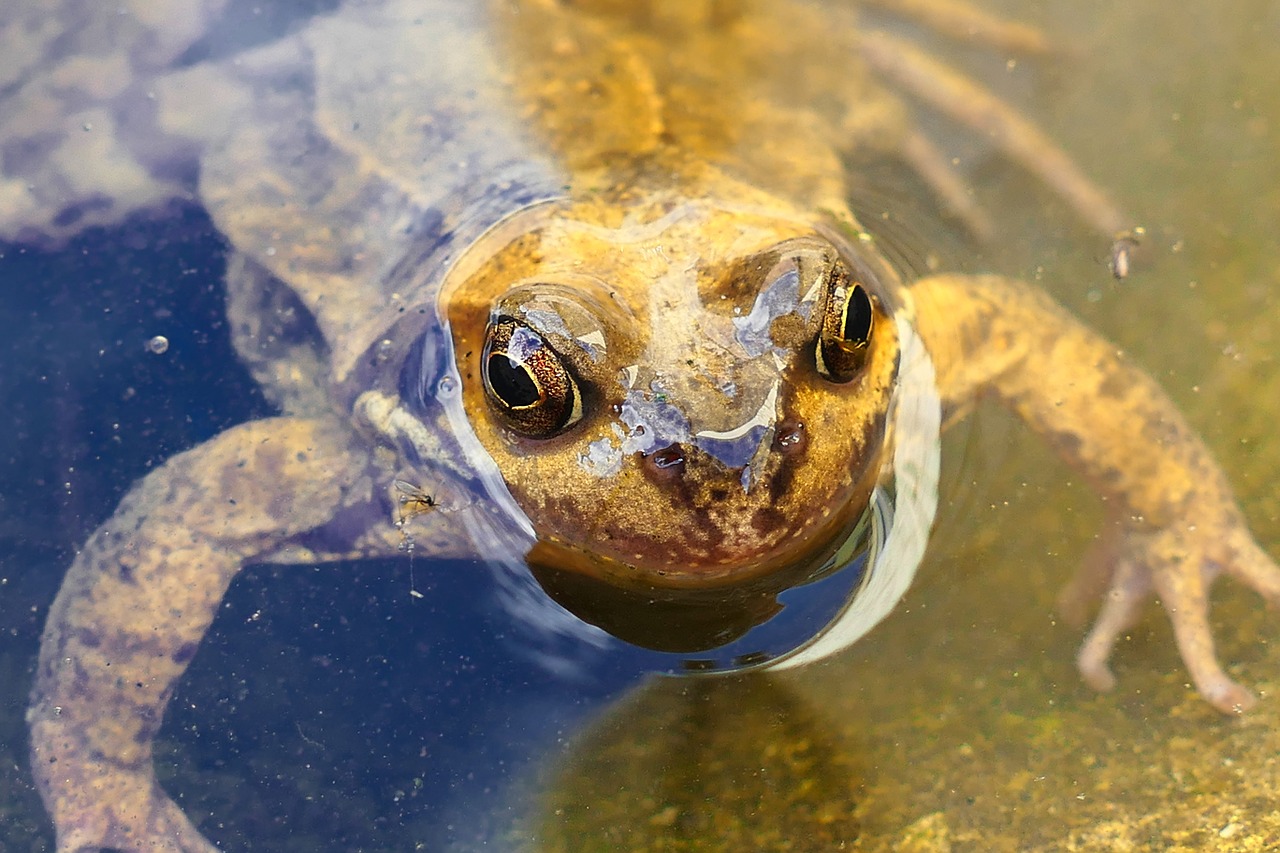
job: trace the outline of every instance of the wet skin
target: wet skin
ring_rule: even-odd
[[[28,121],[1,125],[15,171],[0,186],[0,234],[53,238],[185,190],[174,163],[199,162],[199,195],[232,245],[227,306],[238,350],[283,414],[241,425],[171,460],[139,482],[79,553],[49,614],[30,714],[33,768],[57,829],[59,849],[213,850],[153,779],[151,748],[168,700],[237,571],[254,562],[304,563],[395,554],[403,543],[396,480],[475,492],[477,446],[538,534],[527,559],[541,573],[654,595],[718,596],[745,589],[765,601],[838,541],[885,471],[902,322],[926,343],[948,415],[960,415],[984,395],[1004,402],[1094,484],[1109,510],[1100,548],[1063,595],[1063,611],[1080,618],[1104,602],[1078,658],[1085,680],[1102,690],[1112,685],[1107,656],[1153,591],[1169,612],[1182,656],[1201,695],[1225,713],[1247,709],[1253,696],[1221,671],[1208,629],[1206,587],[1222,571],[1278,601],[1280,573],[1251,537],[1218,465],[1157,385],[1104,341],[1027,285],[997,277],[936,275],[904,285],[848,208],[847,163],[884,153],[902,156],[974,233],[987,228],[964,188],[880,81],[887,78],[998,142],[1108,237],[1130,224],[1039,132],[970,82],[842,12],[802,5],[527,2],[480,13],[399,5],[347,9],[233,62],[170,68],[208,23],[215,3],[182,5],[184,26],[131,18],[127,55],[96,54],[95,21],[70,23],[58,55],[34,56],[8,106]],[[903,5],[928,24],[1010,50],[1042,51],[1037,34],[945,2]],[[412,519],[415,554],[441,557],[473,553],[454,512],[426,512]],[[431,393],[414,403],[407,392],[453,378],[472,441]],[[75,132],[94,116],[93,146]]]

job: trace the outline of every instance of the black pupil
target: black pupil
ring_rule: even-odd
[[[872,319],[872,311],[870,301],[867,293],[863,287],[855,284],[846,303],[843,321],[843,336],[846,341],[857,344],[865,343],[869,338]]]
[[[488,362],[488,377],[490,386],[506,405],[512,408],[519,408],[531,406],[539,402],[540,398],[539,388],[524,365],[513,360],[506,353],[492,353]]]

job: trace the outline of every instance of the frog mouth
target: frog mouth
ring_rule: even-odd
[[[696,572],[649,569],[642,570],[611,557],[541,538],[524,558],[532,574],[549,597],[582,620],[636,646],[668,653],[693,653],[713,649],[736,640],[779,614],[784,606],[778,596],[787,590],[819,580],[857,564],[868,548],[869,512],[867,501],[849,503],[839,523],[831,525],[802,551],[740,567],[731,576],[719,578],[715,584],[689,582]]]

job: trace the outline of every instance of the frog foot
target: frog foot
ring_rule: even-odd
[[[126,853],[217,853],[217,848],[205,839],[176,804],[160,787],[152,774],[149,755],[136,766],[121,766],[105,759],[71,760],[72,751],[55,751],[38,750],[33,755],[33,767],[55,827],[57,838],[57,853],[97,853],[104,849]],[[46,739],[37,725],[32,736],[48,744],[59,741]],[[56,760],[59,752],[64,760]]]
[[[205,839],[178,807],[152,779],[117,777],[98,780],[86,791],[77,796],[61,799],[54,813],[58,853],[96,853],[104,849],[126,853],[165,851],[172,853],[217,853],[217,848]]]
[[[1208,588],[1223,570],[1275,603],[1280,601],[1280,569],[1253,539],[1239,518],[1220,526],[1187,524],[1145,531],[1111,525],[1059,599],[1059,612],[1070,622],[1081,624],[1093,602],[1102,594],[1102,606],[1077,655],[1077,665],[1085,682],[1101,692],[1114,688],[1116,681],[1108,662],[1116,643],[1139,619],[1143,605],[1153,593],[1158,596],[1172,624],[1180,653],[1199,694],[1222,713],[1242,713],[1257,703],[1253,693],[1227,676],[1217,658],[1208,617]]]

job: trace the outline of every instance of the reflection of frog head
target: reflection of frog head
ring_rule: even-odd
[[[799,217],[758,206],[677,200],[671,195],[628,191],[526,211],[487,237],[485,253],[446,297],[465,402],[473,427],[540,537],[528,560],[546,587],[563,600],[590,596],[601,584],[651,603],[666,596],[696,599],[746,590],[755,623],[774,609],[773,594],[809,575],[848,534],[877,480],[899,347],[886,290],[878,275]]]

